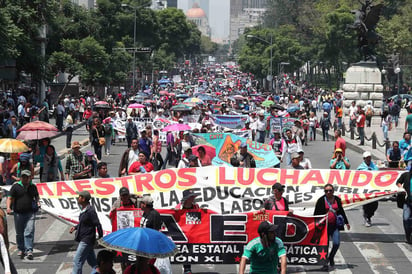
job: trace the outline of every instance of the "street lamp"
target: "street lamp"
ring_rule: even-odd
[[[400,74],[401,70],[400,67],[396,67],[398,68],[395,68],[394,72],[395,72],[396,75],[397,73],[397,86],[398,84],[397,90],[397,94],[399,97],[400,89]]]
[[[273,70],[273,34],[270,35],[270,41],[264,39],[254,35],[249,35],[251,34],[247,35],[247,38],[254,38],[261,41],[266,43],[270,45],[270,61],[269,74],[267,78],[268,81],[270,81],[270,90],[273,91]]]

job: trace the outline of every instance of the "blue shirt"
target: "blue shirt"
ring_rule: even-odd
[[[405,161],[408,161],[412,159],[412,153],[411,149],[408,149],[411,144],[411,140],[407,141],[404,139],[402,139],[399,143],[399,147],[403,156]]]
[[[139,150],[146,153],[149,157],[151,153],[150,148],[152,144],[153,143],[149,140],[151,139],[145,138],[147,139],[140,138],[139,141]]]
[[[370,170],[368,171],[375,170],[379,170],[377,166],[372,162],[371,162],[369,166],[364,162],[366,161],[363,161],[359,166],[357,169],[358,170]]]

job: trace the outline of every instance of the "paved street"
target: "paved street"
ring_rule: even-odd
[[[354,209],[347,212],[352,227],[351,231],[342,233],[342,243],[335,260],[337,267],[334,273],[410,273],[410,268],[412,261],[412,246],[405,243],[401,218],[401,210],[397,208],[395,202],[385,201],[381,203],[376,215],[372,220],[373,226],[369,228],[364,227],[361,209]],[[69,234],[69,226],[57,220],[45,212],[37,216],[35,241],[34,260],[30,261],[18,259],[15,244],[15,232],[12,216],[8,216],[12,258],[18,269],[19,273],[70,273],[77,243],[73,241],[73,235]],[[305,155],[311,159],[313,168],[327,168],[333,149],[333,141],[325,142],[317,141],[309,143],[305,150]],[[109,164],[109,174],[116,176],[121,155],[126,148],[125,142],[113,146],[111,156],[103,156],[103,160]],[[194,273],[237,273],[237,265],[194,265],[192,269]],[[300,266],[289,266],[287,272],[292,273],[319,272],[320,267]],[[362,161],[360,154],[348,149],[347,154],[354,170]],[[65,136],[56,139],[52,142],[56,147],[57,152],[65,148]],[[87,139],[87,132],[82,128],[74,132],[74,140],[82,140]],[[181,273],[183,268],[179,265],[173,265],[174,273]],[[91,269],[87,264],[84,268],[84,273],[89,273]],[[5,208],[5,198],[2,203],[2,207]],[[81,148],[85,151],[91,146]]]

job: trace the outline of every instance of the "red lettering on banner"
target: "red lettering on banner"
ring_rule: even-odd
[[[395,171],[387,171],[389,172],[384,172],[378,173],[374,180],[376,186],[381,187],[386,187],[391,185],[394,183],[395,183],[399,173]],[[384,177],[388,176],[389,178],[389,179]]]
[[[145,174],[139,174],[134,176],[135,184],[137,192],[145,192],[143,188],[144,187],[147,189],[145,190],[153,191],[154,189],[152,185],[149,183],[151,182],[153,178],[152,174],[148,173],[143,173]]]
[[[178,181],[179,186],[191,186],[195,185],[197,181],[196,172],[196,168],[183,168],[185,169],[180,169],[176,172],[178,172],[179,182]]]
[[[300,183],[300,185],[303,185],[308,183],[309,182],[314,182],[313,185],[317,184],[318,185],[325,185],[325,183],[324,181],[320,170],[309,170],[309,172],[308,173]]]
[[[129,188],[128,181],[129,180],[130,180],[134,177],[130,176],[126,176],[124,177],[120,177],[116,178],[116,180],[120,180],[121,182],[122,187],[124,187]]]
[[[89,194],[94,194],[92,187],[90,183],[90,180],[75,180],[74,183],[76,187],[79,192],[83,191],[87,191],[91,193]]]
[[[348,194],[346,194],[344,195],[344,199],[347,205],[348,204],[350,203],[348,196]]]
[[[226,179],[226,168],[224,167],[219,167],[219,174],[218,178],[219,178],[218,184],[221,185],[233,185],[235,184],[235,180],[233,179]]]
[[[172,188],[175,184],[177,180],[177,177],[175,171],[170,169],[165,169],[167,170],[162,170],[156,173],[155,175],[155,179],[154,181],[157,186],[163,189],[168,189]],[[162,182],[161,178],[164,178],[168,180],[166,183]],[[164,176],[167,175],[169,176]]]
[[[329,176],[328,183],[333,184],[341,185],[345,185],[346,186],[349,180],[351,173],[351,171],[347,170],[343,172],[344,171],[336,170],[330,170],[330,174]],[[343,179],[342,176],[342,172],[343,174]]]
[[[115,187],[113,184],[113,178],[101,178],[103,179],[98,179],[94,181],[96,188],[96,194],[101,195],[110,195],[114,193],[115,191]]]
[[[264,176],[268,174],[276,174],[278,173],[278,169],[270,168],[266,168],[259,170],[257,174],[256,178],[259,183],[263,185],[270,186],[276,183],[276,179],[274,180],[268,180],[264,179]]]
[[[365,194],[365,199],[368,200],[372,198],[373,195],[374,197],[374,193],[365,193],[364,196]]]
[[[76,195],[77,193],[72,189],[64,182],[59,182],[57,183],[56,184],[56,196],[63,196],[63,193],[70,193],[72,195]]]
[[[352,182],[352,187],[366,186],[367,185],[371,182],[373,175],[371,172],[361,171],[356,171]],[[361,180],[361,176],[365,176],[366,178],[363,180]]]
[[[291,184],[295,185],[299,184],[299,170],[289,169],[281,169],[281,179],[280,181],[284,182],[285,185],[289,185],[290,184],[285,182],[288,180],[291,180],[292,182]],[[287,174],[291,172],[293,173],[291,174]]]
[[[249,185],[253,183],[255,175],[255,169],[250,168],[250,169],[239,168],[238,171],[237,175],[237,179],[239,183],[239,184],[244,185]],[[246,172],[247,174],[248,172],[249,177],[245,179]]]
[[[44,195],[43,189],[46,193],[47,191],[47,195],[52,196],[53,196],[53,193],[51,189],[50,189],[48,184],[46,183],[40,183],[36,184],[40,196]]]
[[[353,194],[352,199],[352,203],[356,203],[356,201],[359,201],[360,202],[364,200],[365,199],[361,198],[359,194]]]

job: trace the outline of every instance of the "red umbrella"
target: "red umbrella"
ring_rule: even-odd
[[[212,159],[216,156],[216,149],[214,147],[207,145],[201,144],[203,145],[197,145],[192,147],[192,153],[198,157],[199,157],[198,148],[202,146],[205,150],[207,155]]]
[[[185,124],[173,124],[169,125],[162,129],[162,132],[173,131],[182,131],[191,130],[191,127],[189,125]]]
[[[58,129],[52,125],[48,123],[41,121],[36,121],[28,123],[27,123],[18,130],[19,132],[26,131],[58,131]]]
[[[17,139],[22,140],[40,140],[46,138],[50,138],[55,136],[59,133],[55,131],[42,131],[38,130],[40,131],[22,131],[17,137]]]

